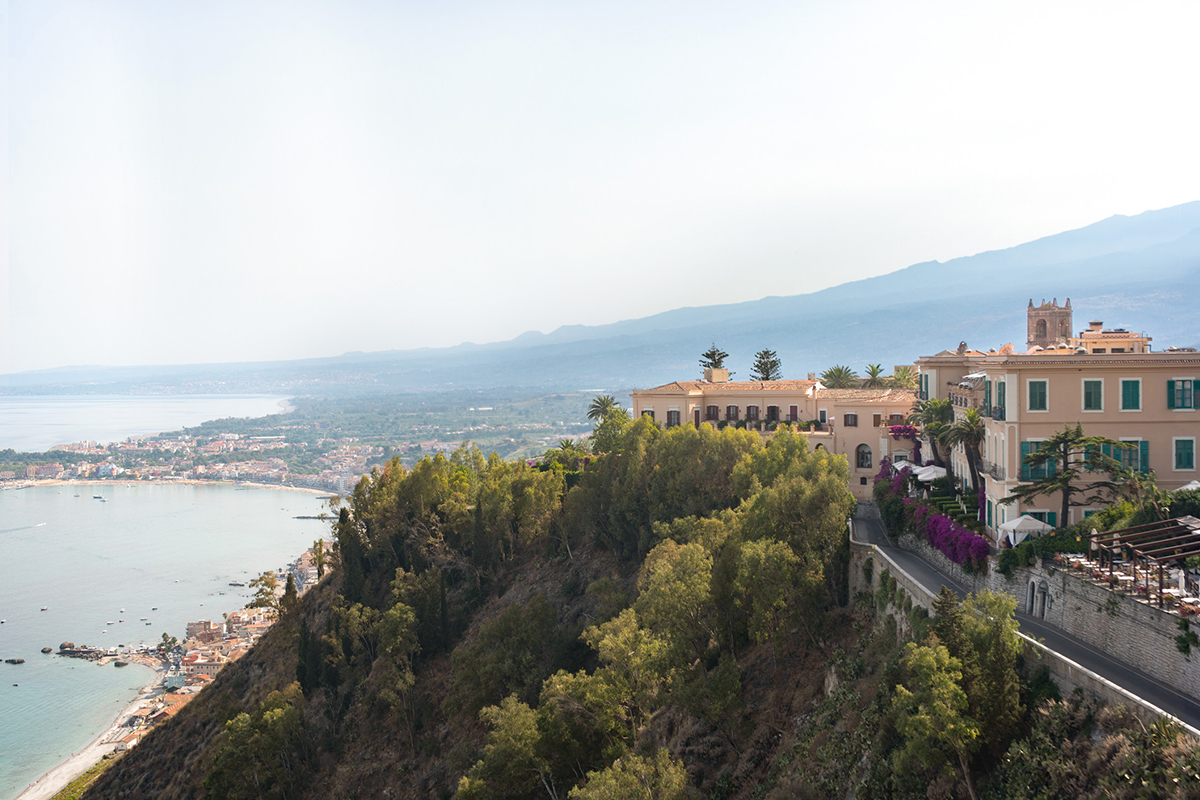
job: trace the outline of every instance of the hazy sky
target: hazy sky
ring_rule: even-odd
[[[801,293],[907,266],[1003,247],[1098,220],[1200,199],[1199,3],[1167,3],[667,2],[230,2],[9,0],[3,22],[7,164],[3,174],[6,265],[0,286],[0,372],[75,364],[132,364],[289,358],[506,339],[527,330],[609,322],[675,308]]]

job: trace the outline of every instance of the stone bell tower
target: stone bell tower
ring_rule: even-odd
[[[1049,303],[1044,301],[1036,307],[1030,299],[1027,311],[1027,348],[1038,346],[1045,348],[1070,339],[1072,335],[1072,314],[1070,298],[1066,299],[1065,306],[1058,306],[1056,298]]]

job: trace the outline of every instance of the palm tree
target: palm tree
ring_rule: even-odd
[[[891,386],[896,388],[909,389],[916,388],[917,382],[917,375],[912,367],[903,366],[895,369],[890,381]]]
[[[883,388],[886,384],[886,379],[882,378],[883,368],[881,364],[869,364],[867,368],[867,376],[866,380],[863,384],[864,388]]]
[[[942,443],[949,448],[959,445],[963,446],[971,475],[972,485],[977,491],[981,487],[980,468],[981,459],[980,446],[987,434],[986,425],[977,408],[968,408],[962,417],[946,427],[942,435]]]
[[[924,435],[930,442],[934,462],[937,466],[946,467],[939,448],[939,442],[945,431],[953,420],[954,414],[953,406],[949,399],[931,399],[929,400],[919,400],[915,403],[907,421],[911,425],[916,425],[920,426]]]
[[[838,365],[827,369],[821,373],[820,379],[822,384],[827,388],[837,389],[846,388],[857,388],[859,385],[859,379],[855,372],[847,366]]]
[[[595,398],[590,405],[587,415],[590,420],[601,420],[607,417],[612,411],[618,407],[616,399],[612,396],[606,395],[602,395]]]

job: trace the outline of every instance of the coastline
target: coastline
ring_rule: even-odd
[[[0,490],[15,490],[33,487],[50,486],[77,486],[96,487],[111,486],[134,487],[150,485],[238,486],[268,489],[331,496],[338,494],[333,490],[246,481],[183,479],[175,480],[133,480],[23,479],[4,486],[0,486]]]
[[[153,666],[140,659],[140,664],[154,670],[154,679],[139,691],[135,699],[121,711],[110,725],[86,746],[27,786],[14,800],[48,800],[97,763],[105,756],[115,751],[122,727],[131,714],[156,695],[164,684],[166,673],[166,666],[161,664]]]

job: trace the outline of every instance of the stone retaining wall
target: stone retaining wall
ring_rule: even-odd
[[[972,592],[988,589],[1015,598],[1019,611],[1039,618],[1105,653],[1150,675],[1165,684],[1191,697],[1200,698],[1200,649],[1194,648],[1190,656],[1180,652],[1176,645],[1179,617],[1126,595],[1116,593],[1072,574],[1069,569],[1055,569],[1039,566],[1014,568],[1011,579],[997,571],[995,559],[990,559],[990,570],[985,574],[969,574],[924,541],[907,534],[898,541],[901,547],[917,554]],[[1194,621],[1191,628],[1200,630],[1200,621]],[[1031,583],[1033,587],[1033,605],[1029,603]]]

